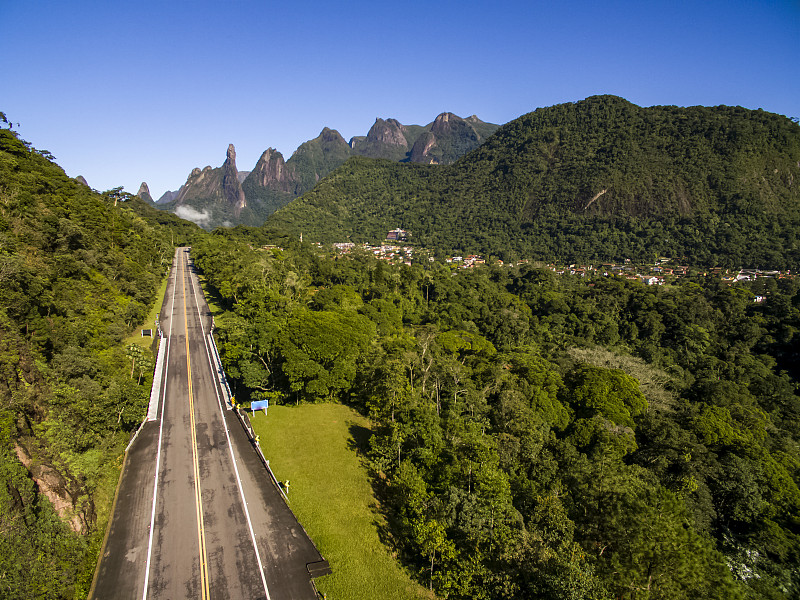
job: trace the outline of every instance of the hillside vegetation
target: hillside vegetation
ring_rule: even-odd
[[[597,96],[578,102],[539,109],[503,126],[475,150],[449,166],[428,166],[353,158],[303,196],[274,214],[267,222],[268,227],[282,228],[318,242],[382,240],[387,230],[398,226],[410,231],[419,244],[445,252],[493,254],[505,259],[516,257],[585,262],[601,260],[650,259],[658,255],[685,257],[696,264],[785,268],[798,265],[800,249],[800,126],[783,116],[735,107],[639,107],[614,96]]]
[[[66,176],[46,152],[36,150],[8,130],[0,129],[0,419],[0,598],[84,598],[90,584],[116,483],[120,456],[133,429],[141,422],[148,402],[153,361],[151,353],[138,346],[126,348],[122,340],[145,319],[173,255],[173,243],[185,242],[197,228],[114,190],[102,195]]]

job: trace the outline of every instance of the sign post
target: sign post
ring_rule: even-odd
[[[258,410],[264,410],[265,417],[267,415],[267,411],[269,403],[268,399],[260,401],[251,402],[251,411],[254,412]]]

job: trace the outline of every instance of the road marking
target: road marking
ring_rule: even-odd
[[[271,600],[262,562],[256,540],[245,496],[244,491],[233,450],[233,446],[227,425],[217,384],[219,380],[218,374],[214,367],[200,311],[200,304],[197,295],[199,285],[193,285],[196,305],[202,333],[203,334],[204,344],[212,375],[215,380],[214,390],[216,395],[231,458],[238,487],[250,535],[257,561],[265,595],[266,600]]]
[[[189,406],[192,454],[194,473],[194,480],[196,507],[196,513],[198,525],[198,538],[200,553],[201,599],[206,600],[209,596],[209,589],[207,555],[204,527],[204,520],[202,502],[202,491],[201,491],[195,416],[192,386],[192,377],[189,342],[188,325],[186,303],[186,273],[190,274],[186,268],[182,275],[184,324],[185,328],[186,357],[187,361]],[[182,270],[185,261],[181,261]]]
[[[161,403],[161,414],[157,452],[157,458],[154,482],[153,500],[152,505],[147,555],[142,599],[146,600],[147,596],[149,580],[149,573],[151,561],[155,519],[157,495],[159,479],[164,417],[166,398],[166,383],[165,385]],[[170,328],[169,335],[167,339],[166,360],[164,379],[165,383],[168,375],[170,341],[172,334],[172,326],[174,319],[174,303],[176,286],[175,275],[173,271],[173,291],[171,300],[170,319]],[[176,250],[176,257],[177,257],[179,250]]]

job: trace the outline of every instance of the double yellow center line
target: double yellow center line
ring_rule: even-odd
[[[196,431],[196,425],[192,386],[192,375],[190,354],[186,300],[186,280],[184,271],[181,277],[183,288],[183,303],[188,381],[188,388],[190,423],[192,458],[193,462],[197,525],[198,525],[198,539],[200,556],[201,596],[202,600],[207,600],[209,596],[209,587],[208,566],[203,513]],[[184,265],[187,260],[185,256],[180,264],[181,270],[185,271]]]

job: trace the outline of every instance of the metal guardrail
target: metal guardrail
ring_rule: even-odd
[[[286,502],[288,503],[288,497],[283,488],[271,469],[269,462],[265,457],[256,438],[257,438],[249,419],[248,415],[238,408],[233,409],[239,420],[249,437],[262,463]]]
[[[212,356],[219,380],[221,384],[222,391],[226,406],[229,410],[233,408],[232,399],[232,394],[222,365],[221,360],[213,335],[213,322],[212,324],[212,330],[207,335],[209,346],[212,350]]]
[[[280,483],[272,471],[268,461],[265,457],[257,441],[257,437],[253,429],[248,416],[242,410],[233,406],[232,399],[233,397],[222,365],[220,356],[212,333],[214,324],[212,319],[212,331],[208,333],[209,344],[213,351],[212,354],[217,372],[220,381],[227,408],[235,413],[243,427],[255,449],[262,463],[285,500],[288,504],[288,497]]]

